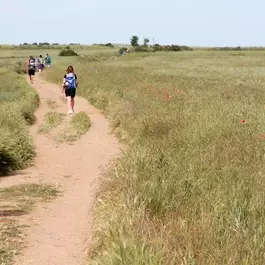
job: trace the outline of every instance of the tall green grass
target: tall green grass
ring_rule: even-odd
[[[28,85],[25,80],[24,77],[10,70],[0,69],[0,172],[5,175],[9,170],[20,169],[28,165],[35,154],[34,147],[28,131],[28,125],[35,122],[34,112],[39,102],[39,97]]]
[[[118,59],[95,63],[76,62],[75,66],[80,85],[77,94],[84,96],[93,104],[102,109],[111,121],[113,132],[129,145],[128,149],[106,174],[95,210],[96,218],[97,244],[92,255],[93,264],[101,265],[132,264],[177,264],[188,265],[195,264],[208,265],[227,264],[250,265],[265,264],[265,212],[264,208],[265,194],[265,160],[264,156],[265,146],[265,76],[264,72],[265,66],[264,55],[259,52],[232,53],[228,52],[194,52],[185,53],[132,54]],[[49,80],[57,81],[64,72],[65,66],[57,64],[57,68],[51,69],[47,72]]]

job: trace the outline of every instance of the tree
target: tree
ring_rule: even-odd
[[[148,38],[144,38],[144,46],[147,46],[150,41]]]
[[[139,44],[138,45],[139,37],[137,36],[132,36],[131,40],[131,44],[133,47],[137,47]]]

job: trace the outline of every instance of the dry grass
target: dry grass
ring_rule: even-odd
[[[50,132],[53,129],[59,126],[63,121],[65,114],[54,112],[49,112],[45,114],[43,122],[40,126],[38,132],[41,133],[46,134]]]
[[[91,122],[89,116],[84,112],[79,112],[73,116],[70,122],[66,127],[59,137],[58,140],[61,142],[65,142],[70,143],[78,139],[88,131],[91,125]]]
[[[7,265],[13,264],[14,259],[21,251],[25,244],[25,237],[23,231],[24,226],[19,224],[19,216],[23,216],[33,209],[36,203],[49,200],[57,196],[58,191],[55,187],[47,185],[28,184],[26,185],[21,185],[8,188],[0,188],[0,264]]]
[[[99,198],[96,210],[96,223],[98,242],[92,257],[95,265],[134,264],[177,264],[188,265],[192,264],[209,265],[263,265],[265,261],[265,250],[264,243],[265,234],[264,187],[265,111],[264,107],[265,95],[264,54],[260,52],[230,52],[196,51],[194,52],[143,54],[133,54],[114,60],[108,60],[95,63],[73,62],[80,81],[79,93],[88,99],[91,103],[104,110],[112,122],[113,131],[131,147],[127,151],[107,174],[108,180]],[[50,69],[47,73],[50,80],[55,80],[64,73],[65,65],[57,64],[57,69]]]
[[[35,121],[34,112],[39,102],[39,97],[32,88],[28,86],[23,76],[21,76],[10,70],[0,69],[0,173],[6,174],[9,170],[19,169],[29,165],[31,162],[35,154],[35,150],[28,132],[28,124],[33,124]]]
[[[51,109],[55,109],[59,107],[58,103],[57,103],[54,101],[50,99],[48,99],[47,98],[46,103]]]

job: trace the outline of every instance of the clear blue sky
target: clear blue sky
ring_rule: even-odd
[[[39,1],[25,0],[8,0],[1,3],[1,14],[0,19],[1,27],[0,43],[11,44],[17,44],[25,42],[44,42],[42,41],[65,43],[76,42],[84,44],[113,42],[114,43],[128,43],[131,36],[147,37],[160,44],[176,44],[196,46],[251,46],[265,46],[265,0],[243,0],[135,0],[131,1],[117,0],[43,0]]]

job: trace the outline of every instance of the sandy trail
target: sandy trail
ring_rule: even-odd
[[[85,99],[76,97],[76,112],[83,111],[87,112],[91,120],[92,125],[88,132],[72,145],[62,144],[57,144],[50,138],[37,133],[38,127],[42,122],[45,114],[52,110],[48,105],[46,101],[50,99],[56,102],[59,106],[55,111],[62,113],[67,113],[67,106],[62,100],[61,88],[56,85],[45,82],[36,76],[33,86],[39,94],[41,102],[39,107],[35,114],[37,119],[36,124],[30,128],[36,146],[37,154],[35,161],[35,165],[26,170],[17,173],[16,175],[0,179],[0,187],[5,187],[25,183],[46,183],[59,185],[63,191],[62,195],[53,202],[39,206],[33,213],[26,217],[25,223],[32,225],[27,231],[28,239],[28,246],[18,258],[16,265],[77,265],[85,264],[85,251],[91,240],[91,207],[93,202],[96,184],[100,174],[112,159],[118,156],[120,150],[118,142],[114,137],[109,134],[108,122],[100,112],[89,104]]]

